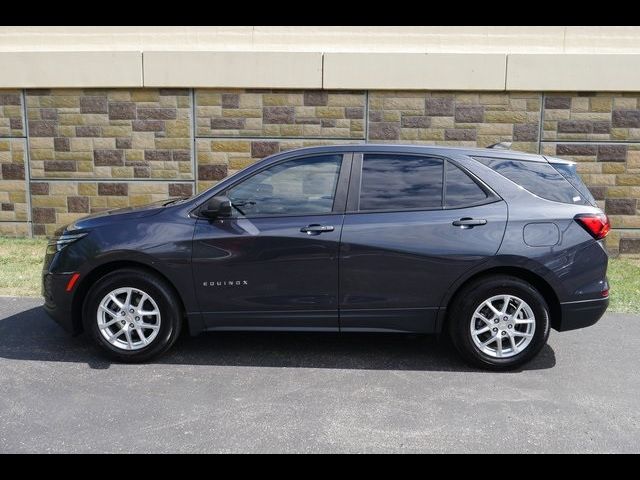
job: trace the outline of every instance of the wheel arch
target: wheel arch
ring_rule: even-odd
[[[166,275],[157,269],[145,263],[134,260],[112,260],[98,265],[82,276],[76,288],[72,303],[72,319],[74,332],[81,333],[84,329],[82,319],[82,314],[84,302],[87,294],[96,281],[103,276],[115,271],[128,268],[143,271],[156,276],[165,282],[175,295],[179,303],[184,316],[186,316],[186,312],[185,303],[179,291]]]
[[[494,266],[472,274],[466,278],[456,286],[454,291],[446,299],[439,312],[438,319],[437,331],[443,331],[448,320],[448,311],[462,289],[470,283],[475,281],[482,277],[497,275],[506,275],[518,278],[529,283],[537,289],[544,298],[549,308],[550,312],[551,327],[554,328],[561,324],[561,318],[562,314],[559,298],[555,290],[552,286],[545,278],[529,269],[523,267],[507,266]]]

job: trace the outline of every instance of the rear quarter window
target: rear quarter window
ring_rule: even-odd
[[[469,175],[451,162],[446,162],[446,169],[445,204],[447,208],[458,208],[466,206],[478,204],[486,202],[489,196],[485,190],[478,185]]]
[[[498,173],[536,195],[542,198],[563,203],[573,204],[588,205],[589,201],[559,172],[553,166],[546,162],[540,162],[482,157],[473,157],[479,162],[491,168]]]

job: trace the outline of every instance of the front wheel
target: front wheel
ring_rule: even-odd
[[[550,326],[548,306],[543,296],[530,284],[518,278],[504,275],[497,275],[476,280],[464,288],[455,298],[449,316],[449,332],[453,343],[464,359],[475,366],[495,370],[505,370],[517,368],[535,357],[546,343],[549,335]]]
[[[83,317],[85,331],[89,333],[97,344],[101,347],[114,359],[125,362],[141,362],[146,361],[167,351],[177,339],[181,330],[182,318],[181,309],[174,292],[163,280],[148,272],[135,269],[123,269],[112,272],[101,279],[90,289],[84,304]]]

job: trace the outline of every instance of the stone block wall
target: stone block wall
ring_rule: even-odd
[[[193,194],[193,183],[117,181],[119,182],[101,181],[33,181],[31,183],[31,196],[33,231],[35,235],[52,235],[58,226],[68,224],[85,215],[107,209],[122,208],[130,206],[145,204],[175,196],[189,196]]]
[[[307,138],[364,138],[365,106],[365,92],[330,91],[224,90],[198,90],[196,96],[197,137],[284,137]]]
[[[377,142],[410,143],[484,147],[496,142],[511,141],[513,149],[557,156],[579,161],[579,171],[615,226],[606,243],[612,253],[640,253],[640,94],[616,93],[527,92],[361,91],[221,89],[143,89],[94,89],[0,90],[0,235],[52,235],[57,228],[89,213],[202,191],[228,175],[267,155],[295,148],[323,144]]]
[[[25,140],[20,138],[0,138],[0,235],[19,236],[29,235],[30,231],[28,222],[29,214],[25,166]]]
[[[540,152],[576,161],[583,179],[611,220],[614,230],[607,239],[607,245],[612,253],[640,253],[640,173],[640,94],[634,93],[544,93],[543,132]]]
[[[30,235],[29,213],[26,174],[26,167],[23,108],[23,93],[18,90],[0,90],[0,235],[19,236]]]
[[[368,139],[373,142],[417,143],[473,147],[485,147],[498,142],[506,141],[513,142],[512,149],[530,152],[537,152],[541,116],[540,107],[541,99],[539,94],[523,93],[484,93],[444,92],[372,92],[370,95],[368,120],[369,124]]]
[[[187,90],[146,90],[80,90],[28,91],[26,96],[28,123],[31,178],[41,178],[190,179],[194,177],[191,150],[191,93]]]
[[[22,97],[22,92],[15,90],[4,90],[0,92],[0,137],[21,137],[24,135]]]
[[[205,90],[195,91],[196,141],[196,152],[199,190],[207,188],[226,176],[264,157],[282,151],[309,146],[340,143],[356,143],[365,141],[365,118],[366,92],[338,91],[233,90]]]

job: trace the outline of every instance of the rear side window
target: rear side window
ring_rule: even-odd
[[[482,203],[486,201],[488,197],[487,193],[465,172],[451,162],[447,162],[446,171],[445,203],[447,208],[457,208]]]
[[[521,186],[530,192],[544,199],[565,203],[585,205],[589,203],[584,197],[566,178],[547,162],[538,162],[480,157],[473,157],[478,161],[488,166],[508,179]]]
[[[442,208],[443,172],[443,160],[425,156],[420,156],[385,154],[370,154],[364,156],[363,161],[359,211],[366,211],[428,209]]]

